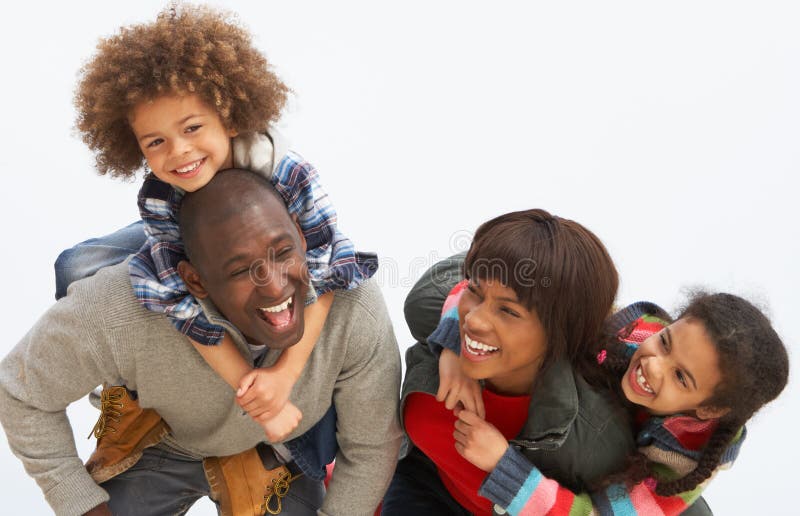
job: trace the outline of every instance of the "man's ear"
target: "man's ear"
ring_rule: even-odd
[[[199,274],[194,266],[186,260],[181,260],[178,264],[178,273],[186,285],[190,293],[197,299],[203,299],[209,296],[203,285]]]
[[[714,419],[720,418],[730,412],[730,408],[722,408],[710,406],[702,406],[696,409],[696,417],[703,420]]]
[[[297,214],[291,214],[291,218],[298,232],[302,247],[303,251],[303,254],[305,254],[307,250],[307,244],[301,226],[300,226]]]

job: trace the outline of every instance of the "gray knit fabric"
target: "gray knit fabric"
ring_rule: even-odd
[[[0,418],[13,452],[23,461],[26,471],[36,480],[56,514],[81,514],[108,499],[105,491],[94,483],[78,457],[65,407],[84,396],[99,384],[123,382],[138,393],[141,406],[157,410],[171,427],[170,444],[195,457],[236,454],[264,440],[263,430],[234,403],[234,392],[210,368],[164,315],[146,311],[132,294],[126,261],[70,286],[69,295],[50,308],[0,364]],[[290,398],[303,413],[303,420],[288,440],[302,434],[321,418],[333,400],[338,416],[337,436],[340,448],[333,477],[321,511],[325,514],[367,515],[373,512],[388,485],[395,466],[401,435],[396,417],[401,367],[396,341],[382,295],[372,280],[353,290],[337,291],[323,332]],[[208,306],[207,313],[228,330],[246,357],[250,352],[241,334]],[[273,364],[281,352],[269,350],[264,365]]]

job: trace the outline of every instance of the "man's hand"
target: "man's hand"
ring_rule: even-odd
[[[270,368],[257,368],[244,375],[241,380],[237,395],[237,402],[253,419],[265,421],[274,417],[282,411],[287,403],[292,387],[297,379],[282,369]]]
[[[485,418],[485,413],[480,384],[476,381],[466,376],[461,369],[458,356],[452,351],[448,349],[443,349],[439,359],[439,387],[436,397],[437,401],[444,401],[446,409],[453,410],[459,402],[466,409],[477,414],[481,418]]]
[[[107,503],[105,501],[99,505],[93,508],[84,514],[84,516],[113,516]]]
[[[254,419],[261,425],[265,432],[268,442],[275,443],[283,441],[298,425],[302,418],[302,413],[293,403],[287,402],[279,413],[270,418],[263,416]]]
[[[454,437],[456,449],[461,456],[480,469],[490,473],[495,467],[509,446],[508,442],[498,429],[470,410],[456,410],[458,419],[455,423]]]

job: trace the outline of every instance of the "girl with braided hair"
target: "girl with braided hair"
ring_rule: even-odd
[[[592,386],[609,390],[630,415],[637,432],[637,452],[629,457],[626,469],[587,486],[587,492],[577,494],[550,477],[530,461],[493,426],[482,418],[483,407],[464,385],[468,385],[464,376],[460,390],[452,384],[444,387],[456,405],[455,448],[468,463],[488,473],[481,484],[478,494],[494,502],[494,508],[514,515],[575,514],[680,514],[690,508],[717,470],[730,466],[737,456],[746,434],[745,423],[764,405],[779,396],[788,380],[788,358],[784,345],[767,318],[757,307],[740,297],[725,293],[696,293],[674,322],[664,310],[649,302],[634,303],[606,320],[605,337],[575,362],[576,371]],[[439,327],[427,340],[444,346],[439,362],[463,362],[453,350],[464,349],[457,340],[464,339],[465,329],[453,333],[453,321],[458,322],[462,296],[473,296],[467,279],[451,290]]]

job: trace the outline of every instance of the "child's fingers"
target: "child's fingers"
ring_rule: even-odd
[[[441,402],[445,400],[450,390],[451,382],[446,378],[440,377],[439,387],[437,391],[436,398],[437,401]]]
[[[240,381],[240,383],[236,395],[240,397],[245,394],[253,384],[257,376],[255,369],[244,375]]]
[[[467,410],[462,410],[457,414],[458,420],[465,423],[468,425],[472,426],[479,423],[483,420],[475,412]]]
[[[464,408],[464,409],[475,412],[476,410],[475,400],[471,395],[471,393],[462,391],[463,395],[460,400]]]
[[[447,394],[445,401],[445,407],[449,410],[453,410],[456,406],[459,400],[459,397],[457,392],[451,389]]]
[[[486,415],[485,408],[482,396],[479,391],[476,398],[476,409],[475,411],[480,418],[485,420]]]

